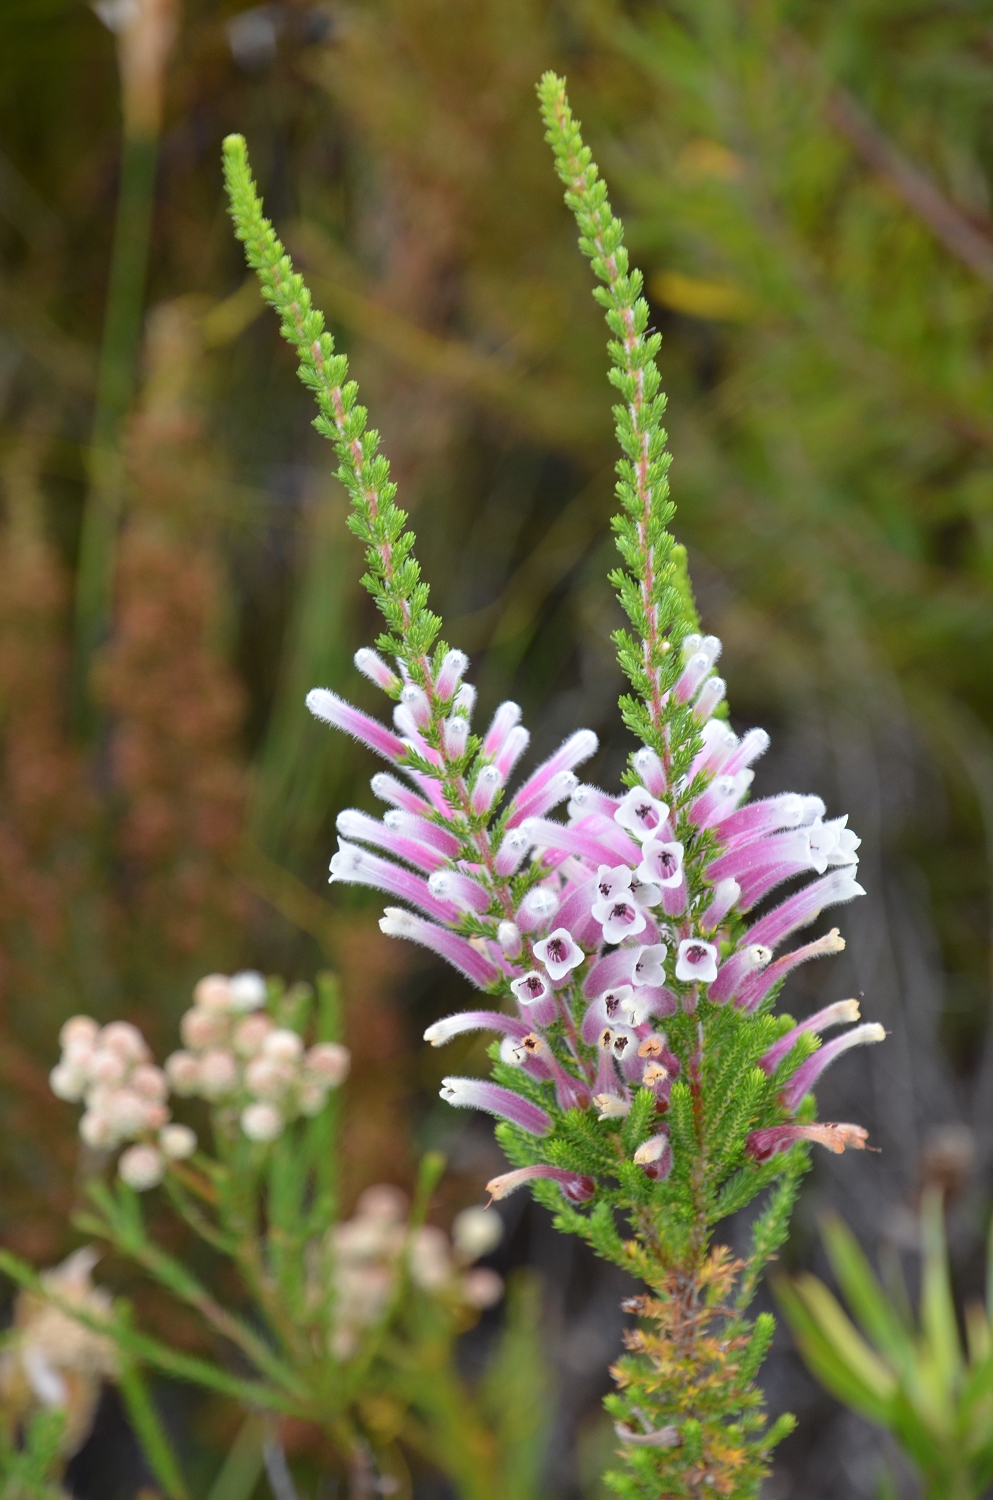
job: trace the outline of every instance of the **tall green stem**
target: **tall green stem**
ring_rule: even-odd
[[[133,400],[139,356],[158,149],[158,132],[124,135],[119,190],[89,462],[89,486],[83,515],[77,571],[74,691],[74,719],[80,732],[93,731],[93,711],[86,694],[92,656],[106,636],[111,606],[115,542],[123,504],[125,483],[123,441],[124,421]]]

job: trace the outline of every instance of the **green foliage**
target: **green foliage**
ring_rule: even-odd
[[[993,1337],[988,1310],[975,1302],[966,1309],[966,1348],[962,1344],[951,1288],[943,1219],[943,1194],[930,1188],[922,1200],[920,1225],[922,1260],[921,1303],[917,1325],[884,1291],[850,1230],[837,1218],[825,1221],[824,1238],[834,1273],[855,1318],[854,1324],[825,1285],[811,1275],[775,1282],[776,1296],[812,1372],[847,1406],[891,1432],[924,1478],[930,1500],[980,1500],[993,1480]]]
[[[66,1496],[58,1482],[63,1466],[63,1459],[60,1447],[65,1423],[65,1414],[57,1409],[36,1413],[19,1441],[8,1432],[5,1422],[0,1421],[0,1500],[66,1500]]]
[[[333,1173],[341,1151],[340,1114],[332,1096],[319,1115],[290,1123],[274,1143],[257,1143],[242,1133],[237,1112],[222,1104],[210,1111],[214,1152],[169,1165],[164,1186],[175,1222],[167,1226],[125,1182],[94,1177],[87,1182],[90,1205],[75,1216],[78,1229],[128,1260],[173,1301],[192,1311],[218,1353],[210,1358],[190,1354],[139,1328],[130,1304],[118,1298],[111,1312],[73,1300],[15,1256],[0,1250],[0,1266],[22,1289],[117,1346],[116,1378],[136,1436],[166,1500],[188,1500],[189,1490],[145,1380],[145,1370],[189,1383],[235,1402],[256,1425],[259,1415],[293,1418],[322,1432],[346,1473],[388,1477],[404,1470],[404,1454],[425,1461],[448,1476],[462,1500],[500,1500],[507,1494],[536,1499],[541,1462],[546,1375],[541,1350],[536,1287],[524,1282],[513,1288],[492,1374],[477,1394],[458,1371],[457,1340],[478,1318],[458,1254],[421,1235],[445,1162],[436,1152],[424,1157],[409,1214],[349,1223],[339,1213]],[[269,1015],[308,1041],[337,1032],[337,995],[333,977],[323,974],[316,989],[269,984]],[[230,1500],[257,1470],[257,1427],[250,1427],[217,1480],[217,1500]],[[164,1248],[182,1224],[218,1256],[211,1279],[190,1269],[197,1256]],[[440,1255],[433,1279],[420,1275],[418,1255]]]
[[[310,294],[264,215],[249,167],[244,138],[232,134],[224,142],[224,170],[237,235],[244,243],[248,262],[257,273],[264,297],[279,314],[282,334],[298,353],[300,380],[312,391],[318,406],[317,429],[334,443],[341,464],[337,474],[352,499],[349,526],[366,545],[368,572],[363,581],[379,605],[391,633],[381,638],[380,647],[403,660],[415,681],[426,688],[430,678],[427,656],[440,628],[440,620],[427,607],[428,590],[413,554],[414,534],[405,529],[406,515],[394,502],[396,487],[389,477],[389,462],[378,452],[379,434],[366,428],[368,411],[357,403],[357,385],[348,379],[348,357],[336,353],[322,313],[313,308]]]
[[[673,556],[673,538],[666,528],[676,509],[669,500],[667,436],[660,423],[666,406],[656,359],[662,340],[658,333],[647,334],[649,311],[640,270],[630,268],[621,222],[613,215],[605,186],[568,105],[564,81],[547,72],[538,89],[546,137],[554,152],[556,171],[566,187],[565,200],[580,226],[580,248],[602,285],[594,291],[613,337],[608,346],[613,363],[608,378],[624,400],[614,407],[617,440],[625,456],[618,464],[617,496],[622,508],[612,522],[627,571],[618,570],[610,576],[638,639],[623,630],[615,634],[619,662],[638,695],[621,700],[622,715],[630,730],[682,773],[688,757],[679,755],[691,716],[678,726],[663,711],[664,698],[680,670],[678,648],[695,618],[684,561],[678,571]],[[671,733],[663,735],[663,720]]]

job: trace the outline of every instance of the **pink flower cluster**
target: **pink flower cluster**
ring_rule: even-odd
[[[406,781],[382,772],[372,779],[373,792],[390,807],[380,821],[353,809],[338,816],[339,849],[330,863],[331,879],[374,886],[407,904],[387,907],[380,924],[384,933],[417,941],[447,959],[477,988],[504,997],[514,1010],[472,1009],[434,1023],[425,1036],[435,1046],[476,1028],[502,1033],[501,1059],[553,1087],[559,1108],[595,1108],[601,1119],[625,1114],[637,1088],[651,1088],[662,1116],[681,1064],[669,1047],[663,1021],[678,1011],[693,1015],[701,1001],[755,1012],[775,984],[799,964],[845,947],[837,931],[776,956],[784,942],[828,908],[865,894],[855,878],[859,839],[814,796],[787,794],[746,802],[756,761],[770,742],[761,728],[739,737],[714,713],[725,687],[713,673],[721,642],[693,635],[682,643],[682,670],[668,698],[694,715],[700,747],[687,771],[677,777],[656,751],[644,745],[631,758],[637,784],[616,795],[579,783],[575,771],[598,748],[595,734],[579,730],[525,780],[498,812],[512,771],[529,742],[517,704],[503,703],[486,730],[476,758],[466,755],[475,692],[461,681],[467,658],[450,651],[430,689],[399,678],[371,650],[358,653],[357,666],[399,700],[393,714],[397,734],[322,688],[308,694],[313,714],[353,735],[406,773]],[[554,1127],[548,1112],[513,1090],[484,1080],[449,1077],[441,1092],[450,1103],[489,1111],[540,1137]],[[882,1028],[864,1025],[818,1051],[798,1073],[783,1104],[792,1111],[831,1058],[852,1045],[881,1039]],[[633,1159],[653,1178],[667,1175],[672,1157],[664,1123],[655,1137],[639,1146]],[[742,931],[741,917],[788,880],[814,876]],[[577,1202],[591,1195],[587,1183],[557,1169],[533,1167],[527,1173],[555,1177]],[[833,1010],[800,1028],[816,1032],[852,1016]],[[548,816],[566,803],[566,821]],[[774,1149],[788,1146],[790,1125]]]
[[[176,1095],[201,1097],[213,1104],[228,1103],[239,1107],[241,1128],[248,1137],[261,1143],[276,1139],[290,1119],[321,1113],[331,1089],[340,1085],[348,1073],[350,1057],[346,1048],[335,1043],[318,1043],[307,1049],[297,1031],[278,1026],[262,1009],[268,996],[262,975],[248,971],[230,977],[214,973],[200,981],[194,991],[194,1006],[184,1014],[179,1027],[185,1047],[166,1058],[165,1073]]]
[[[70,1018],[59,1033],[63,1056],[50,1075],[50,1086],[59,1099],[86,1104],[79,1126],[81,1138],[92,1148],[107,1152],[134,1141],[118,1160],[119,1176],[138,1192],[150,1189],[162,1181],[168,1162],[189,1158],[197,1148],[197,1136],[188,1126],[170,1121],[169,1092],[236,1107],[244,1134],[262,1143],[277,1138],[291,1119],[319,1114],[329,1094],[347,1076],[350,1058],[347,1049],[335,1043],[318,1043],[306,1049],[298,1032],[280,1027],[261,1010],[267,999],[265,980],[255,972],[244,972],[230,977],[213,973],[195,987],[193,1007],[182,1017],[181,1034],[188,1050],[172,1053],[162,1069],[155,1065],[148,1045],[137,1027],[119,1020],[102,1027],[86,1015]]]
[[[78,1129],[86,1145],[101,1151],[115,1150],[127,1142],[135,1142],[119,1158],[118,1169],[121,1178],[139,1191],[154,1186],[163,1178],[166,1161],[187,1158],[196,1150],[196,1134],[185,1125],[170,1123],[169,1086],[165,1073],[153,1063],[151,1052],[139,1030],[128,1022],[116,1021],[102,1027],[89,1016],[76,1016],[67,1021],[60,1032],[62,1057],[49,1076],[52,1089],[59,1099],[86,1104]]]
[[[451,1239],[436,1226],[424,1225],[410,1232],[407,1222],[408,1202],[401,1190],[385,1184],[367,1188],[359,1198],[353,1217],[329,1230],[326,1248],[334,1298],[334,1325],[330,1349],[338,1359],[347,1359],[357,1351],[363,1331],[381,1320],[398,1288],[402,1256],[406,1255],[410,1279],[416,1287],[427,1294],[480,1310],[499,1302],[503,1289],[502,1279],[493,1270],[471,1264],[494,1248],[502,1236],[502,1221],[494,1211],[471,1207],[455,1217]]]

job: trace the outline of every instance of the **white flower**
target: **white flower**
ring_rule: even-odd
[[[593,918],[602,925],[604,938],[608,943],[616,944],[631,936],[636,936],[646,928],[646,920],[643,910],[629,895],[628,899],[621,898],[594,902],[592,909]]]
[[[676,842],[663,843],[656,840],[647,840],[643,848],[643,859],[637,870],[638,879],[652,883],[662,888],[674,888],[680,885],[683,878],[683,865],[684,849],[682,843]]]
[[[452,1225],[452,1242],[459,1257],[465,1264],[488,1254],[499,1244],[503,1236],[503,1220],[495,1210],[474,1206],[457,1213]]]
[[[568,929],[561,927],[552,932],[548,937],[534,946],[534,954],[544,965],[553,982],[558,982],[567,976],[569,972],[582,964],[585,958],[584,952],[576,943]]]
[[[238,1071],[235,1059],[232,1053],[224,1049],[216,1048],[205,1053],[200,1060],[198,1072],[198,1088],[203,1097],[211,1101],[217,1101],[234,1091],[238,1080]]]
[[[235,1051],[242,1057],[252,1057],[260,1050],[264,1041],[273,1029],[273,1024],[268,1016],[256,1013],[239,1023],[234,1033],[233,1040]]]
[[[68,1019],[61,1028],[59,1035],[59,1042],[64,1050],[77,1045],[81,1045],[91,1049],[95,1046],[99,1030],[97,1022],[88,1016],[78,1015]]]
[[[103,1027],[99,1034],[97,1045],[101,1050],[107,1049],[121,1057],[124,1061],[132,1064],[142,1062],[148,1059],[150,1055],[149,1049],[140,1031],[133,1024],[122,1021],[114,1021]]]
[[[306,1055],[305,1064],[307,1071],[327,1086],[336,1087],[342,1083],[347,1075],[350,1067],[350,1051],[339,1043],[325,1042],[316,1044],[309,1049]]]
[[[264,977],[261,973],[254,971],[242,971],[233,975],[229,983],[230,1004],[235,1011],[254,1011],[265,1005],[267,997],[267,989]]]
[[[297,1062],[303,1054],[303,1041],[297,1032],[287,1029],[281,1028],[271,1031],[264,1039],[261,1050],[263,1055],[278,1061],[291,1064]]]
[[[715,945],[695,939],[684,939],[679,944],[675,975],[677,979],[686,982],[694,982],[711,983],[717,976],[717,964],[718,950]]]
[[[512,992],[521,1004],[526,1006],[538,1003],[550,993],[549,986],[545,978],[537,971],[532,971],[511,983],[510,987]]]
[[[159,1133],[159,1148],[168,1160],[184,1160],[193,1155],[197,1146],[197,1137],[194,1131],[187,1126],[179,1123],[172,1123],[163,1127]]]
[[[615,821],[632,833],[641,842],[653,837],[655,831],[668,818],[669,808],[666,804],[653,797],[647,790],[639,786],[628,791],[614,814]]]
[[[67,1063],[62,1062],[52,1069],[49,1075],[49,1084],[56,1097],[68,1102],[80,1102],[85,1092],[87,1083],[85,1075]]]
[[[665,983],[664,962],[667,955],[667,948],[664,943],[640,947],[637,951],[632,970],[632,983],[636,986],[659,986]]]
[[[613,867],[603,864],[598,867],[596,890],[596,903],[608,902],[620,896],[626,895],[631,889],[632,873],[629,867],[624,865]]]
[[[175,1093],[181,1096],[189,1096],[196,1092],[199,1083],[200,1061],[192,1052],[180,1050],[170,1055],[165,1061],[165,1071],[169,1082]]]
[[[253,1103],[243,1110],[241,1116],[241,1126],[243,1131],[251,1140],[259,1142],[269,1142],[276,1139],[281,1134],[285,1123],[283,1115],[273,1105],[265,1103]]]
[[[118,1162],[118,1174],[125,1183],[137,1192],[146,1191],[158,1185],[163,1179],[165,1168],[164,1160],[160,1152],[152,1146],[140,1144],[131,1147],[122,1154]]]
[[[211,974],[199,980],[194,989],[193,996],[195,1005],[205,1010],[217,1012],[225,1012],[231,1009],[230,982],[228,976],[221,974]]]

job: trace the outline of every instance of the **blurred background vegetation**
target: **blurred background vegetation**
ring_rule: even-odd
[[[963,1288],[978,1285],[993,1169],[990,870],[993,865],[993,14],[988,4],[925,0],[351,0],[184,0],[3,0],[0,35],[0,1236],[46,1264],[65,1250],[75,1151],[71,1119],[46,1091],[59,1024],[74,1011],[134,1017],[162,1048],[200,973],[245,964],[304,978],[329,960],[343,975],[354,1054],[347,1171],[360,1182],[410,1179],[415,1141],[448,1150],[451,1209],[477,1198],[495,1151],[485,1127],[454,1120],[435,1099],[441,1064],[417,1045],[424,1023],[458,1005],[457,980],[377,934],[378,903],[324,885],[338,808],[371,805],[369,756],[309,720],[302,695],[318,682],[372,707],[350,656],[375,630],[329,449],[310,429],[311,404],[244,268],[222,206],[219,147],[228,130],[246,134],[268,208],[352,361],[419,535],[419,552],[450,641],[470,651],[484,715],[506,695],[520,699],[539,754],[580,722],[602,735],[596,780],[616,779],[628,747],[618,727],[610,587],[613,446],[602,326],[541,139],[532,86],[545,67],[562,71],[648,282],[670,403],[674,496],[706,627],[723,637],[733,723],[775,735],[755,789],[815,790],[861,834],[866,900],[843,913],[848,953],[789,993],[794,1013],[857,990],[893,1037],[828,1078],[822,1114],[868,1123],[882,1156],[817,1163],[789,1250],[790,1263],[819,1266],[815,1215],[832,1204],[870,1248],[913,1259],[917,1197],[936,1181],[949,1191],[951,1255]],[[504,1261],[543,1269],[559,1410],[547,1457],[549,1496],[592,1496],[609,1436],[596,1414],[620,1330],[618,1279],[554,1237],[541,1213],[513,1202]],[[784,1333],[767,1370],[771,1404],[799,1410],[801,1429],[782,1451],[770,1496],[873,1496],[888,1449],[805,1377]],[[134,1493],[90,1455],[76,1479],[82,1494]],[[444,1064],[468,1072],[484,1058],[468,1043]],[[123,1442],[112,1413],[96,1436],[107,1452]]]

